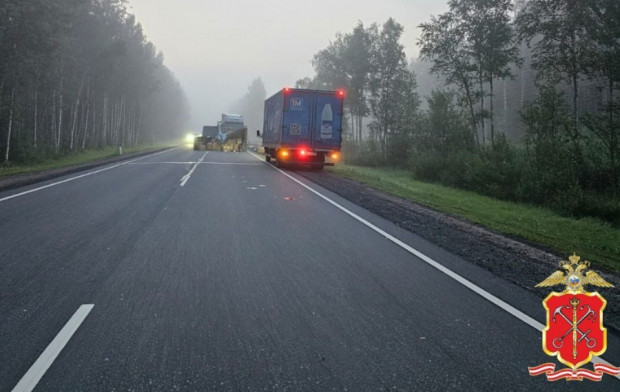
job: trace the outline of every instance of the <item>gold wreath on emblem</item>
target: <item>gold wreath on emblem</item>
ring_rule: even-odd
[[[540,283],[535,287],[548,287],[562,284],[566,286],[566,291],[577,292],[582,292],[585,285],[592,285],[600,287],[615,287],[606,281],[598,274],[591,270],[587,271],[584,276],[583,271],[591,266],[589,261],[580,261],[580,256],[574,254],[568,258],[571,261],[560,261],[559,267],[566,271],[559,270],[555,272]]]

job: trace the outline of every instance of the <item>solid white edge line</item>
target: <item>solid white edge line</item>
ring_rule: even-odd
[[[91,311],[95,305],[92,304],[85,304],[80,307],[34,363],[13,389],[12,392],[31,392],[35,387],[74,334]]]
[[[200,164],[201,164],[208,153],[208,151],[203,154],[203,155],[195,164],[192,168],[186,175],[182,177],[180,181],[181,181],[180,186],[184,187],[189,180],[191,176],[194,172],[198,166]]]
[[[103,172],[109,170],[141,160],[146,158],[151,157],[167,152],[175,150],[180,147],[174,147],[176,148],[167,149],[163,151],[151,154],[149,154],[139,158],[121,163],[101,169],[73,177],[67,179],[43,186],[19,193],[2,198],[0,198],[0,202],[6,201],[15,198],[32,193],[55,186],[89,176]]]
[[[342,211],[353,218],[386,238],[433,267],[437,269],[502,309],[537,330],[542,332],[545,327],[545,325],[500,299],[429,257],[403,242],[344,207],[295,178],[289,174],[266,162],[259,156],[251,152],[247,152],[273,169],[274,169]],[[607,365],[614,366],[600,357],[595,357],[591,360],[595,363],[602,363]],[[614,377],[620,380],[620,375]]]

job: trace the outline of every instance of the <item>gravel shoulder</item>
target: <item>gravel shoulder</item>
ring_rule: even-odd
[[[323,187],[405,229],[487,270],[500,277],[536,294],[543,300],[550,292],[549,288],[535,288],[534,286],[546,278],[558,268],[558,261],[566,259],[568,255],[556,254],[535,244],[529,244],[518,239],[514,239],[450,215],[420,205],[405,199],[390,195],[349,179],[342,178],[327,172],[300,171],[299,174]],[[620,293],[617,288],[620,287],[620,275],[606,271],[602,271],[594,265],[594,269],[615,286],[615,289],[607,289],[600,291],[608,302],[605,312],[605,326],[620,335]]]

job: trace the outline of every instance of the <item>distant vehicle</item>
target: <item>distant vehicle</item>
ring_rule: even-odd
[[[256,135],[263,138],[262,144],[265,150],[265,156],[267,163],[274,159],[277,166],[304,165],[321,171],[325,166],[333,166],[340,158],[340,154],[342,138],[342,126],[344,91],[322,91],[301,89],[285,88],[265,101],[263,135],[258,130]]]
[[[216,126],[203,126],[202,135],[194,139],[194,150],[238,151],[242,151],[246,148],[247,136],[247,128],[244,124],[243,116],[236,114],[222,114],[222,120],[218,122]]]
[[[190,144],[195,142],[195,138],[198,137],[200,137],[200,134],[194,133],[187,133],[184,139],[185,143]]]

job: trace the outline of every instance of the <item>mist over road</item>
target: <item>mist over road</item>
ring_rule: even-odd
[[[67,179],[61,178],[0,194],[0,392],[13,389],[82,305],[93,305],[36,384],[36,391],[440,391],[484,391],[579,390],[608,391],[620,389],[618,380],[606,375],[601,383],[549,383],[542,377],[529,377],[527,367],[556,361],[542,353],[540,332],[420,259],[392,240],[397,240],[455,271],[487,281],[485,289],[538,321],[545,322],[539,298],[337,196],[291,171],[286,175],[248,153],[199,152],[183,147],[133,160],[105,171],[29,193],[22,193]],[[603,357],[614,365],[620,364],[620,338],[609,333],[608,351]]]

